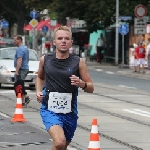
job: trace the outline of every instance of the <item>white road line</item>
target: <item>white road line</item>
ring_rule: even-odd
[[[121,94],[123,95],[119,94],[105,94],[105,96],[109,96],[122,97],[138,97],[136,96],[140,97],[144,97],[144,95],[125,95]],[[147,96],[146,95],[146,97],[147,97]]]
[[[123,111],[124,111],[138,115],[146,117],[150,117],[150,115],[145,114],[147,113],[143,113],[144,112],[146,111],[142,111],[140,110],[139,112],[139,109],[135,109],[131,110],[127,109],[123,109]],[[142,113],[140,113],[141,111]]]
[[[136,111],[146,114],[150,115],[150,112],[139,110],[141,109],[133,109]]]
[[[11,118],[9,116],[1,112],[0,111],[0,115],[6,118]]]
[[[76,148],[72,148],[68,146],[67,149],[68,150],[78,150]]]
[[[131,87],[123,85],[117,85],[120,87],[133,89],[138,89],[134,87]]]
[[[114,74],[114,72],[109,71],[105,71],[105,73],[110,74]]]
[[[99,72],[104,70],[102,69],[94,69]]]
[[[10,92],[11,94],[14,93],[15,94],[14,90],[8,90],[4,91],[0,91],[0,93],[4,93],[5,95],[5,93],[9,94]]]

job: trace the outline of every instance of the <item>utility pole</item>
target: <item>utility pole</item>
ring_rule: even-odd
[[[119,24],[119,0],[116,0],[116,35],[115,48],[115,65],[118,65],[118,51],[119,37],[118,39],[119,34],[118,30]]]

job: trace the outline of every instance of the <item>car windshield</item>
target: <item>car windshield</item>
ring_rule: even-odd
[[[16,51],[17,48],[4,48],[0,49],[0,57],[1,61],[3,59],[9,59],[14,60],[14,58]],[[29,60],[34,61],[39,61],[38,55],[37,55],[36,51],[35,51],[31,49],[29,49]]]

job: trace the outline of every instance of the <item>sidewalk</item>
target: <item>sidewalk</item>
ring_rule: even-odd
[[[147,67],[145,70],[145,74],[141,73],[140,74],[135,72],[134,71],[134,67],[131,67],[127,68],[129,67],[120,68],[118,64],[118,66],[116,66],[112,64],[102,62],[102,64],[100,64],[94,61],[92,62],[87,60],[86,63],[88,67],[88,69],[113,69],[114,67],[114,70],[117,74],[131,77],[136,78],[148,80],[150,80],[150,74],[147,74],[148,71]]]

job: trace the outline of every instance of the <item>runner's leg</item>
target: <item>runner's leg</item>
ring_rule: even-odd
[[[67,145],[66,140],[63,129],[60,125],[54,125],[52,126],[51,126],[49,130],[48,131],[48,132],[53,140],[53,144],[54,144],[52,148],[52,150],[67,150],[65,149],[66,147],[66,143]]]

